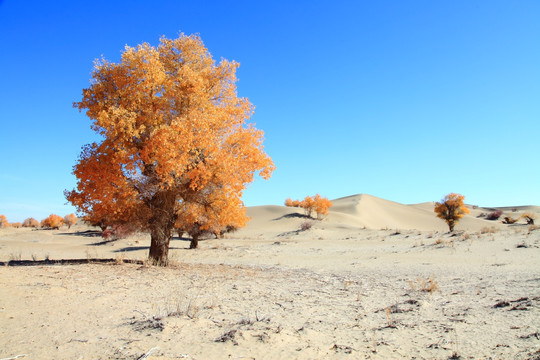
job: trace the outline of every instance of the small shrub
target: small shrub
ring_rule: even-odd
[[[313,224],[313,223],[309,221],[306,221],[301,224],[301,231],[306,231],[312,228]]]
[[[11,227],[16,228],[20,228],[22,227],[22,223],[20,222],[13,222],[15,223],[11,223]]]
[[[483,227],[480,231],[481,234],[485,234],[487,233],[492,234],[496,232],[497,230],[496,228],[492,226],[493,227]]]
[[[126,224],[120,224],[114,225],[109,227],[102,232],[101,236],[107,241],[112,241],[121,239],[126,238],[135,233],[136,230],[132,227]]]
[[[416,282],[416,283],[409,281],[409,285],[412,290],[417,290],[423,292],[428,292],[431,294],[434,292],[439,289],[438,283],[435,280],[433,276],[432,276],[428,279],[422,279],[418,278]]]
[[[528,225],[534,225],[535,214],[533,213],[525,213],[520,216],[525,219]]]
[[[519,220],[517,219],[513,219],[512,217],[508,216],[509,217],[505,217],[503,221],[504,224],[513,224],[517,222]]]
[[[31,227],[35,228],[39,227],[40,224],[39,221],[34,218],[28,218],[24,220],[22,225],[24,226],[22,227]]]
[[[488,220],[494,221],[499,219],[503,212],[500,210],[495,210],[487,215],[486,218]]]

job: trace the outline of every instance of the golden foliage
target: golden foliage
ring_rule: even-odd
[[[454,229],[456,223],[466,214],[470,213],[466,207],[464,203],[464,196],[459,194],[454,193],[450,193],[444,197],[441,201],[436,203],[434,210],[439,218],[443,219],[448,225],[451,233]]]
[[[59,227],[63,225],[64,221],[62,217],[53,213],[46,218],[41,221],[41,225],[43,228],[58,229],[59,229]]]
[[[0,228],[10,227],[9,223],[6,218],[5,215],[0,215]]]
[[[285,201],[285,206],[292,207],[298,207],[303,208],[307,216],[311,217],[312,213],[315,212],[319,218],[323,216],[328,214],[328,210],[332,205],[331,201],[326,198],[322,197],[317,193],[314,197],[306,196],[303,201],[296,200],[292,200],[288,197]]]
[[[96,62],[91,86],[83,91],[83,99],[73,105],[84,111],[92,121],[92,129],[103,137],[103,142],[86,145],[73,171],[78,180],[77,189],[66,193],[67,199],[84,215],[85,220],[95,224],[132,223],[144,230],[150,230],[152,237],[150,256],[154,263],[166,263],[168,247],[172,229],[181,220],[187,228],[201,219],[222,224],[226,209],[241,207],[241,196],[246,184],[252,182],[256,173],[268,180],[274,168],[272,160],[263,150],[263,132],[247,123],[255,108],[247,99],[238,97],[236,91],[236,70],[240,64],[233,61],[222,60],[217,64],[198,36],[181,35],[176,39],[161,38],[158,48],[145,43],[134,48],[126,47],[119,63],[112,63],[103,59]],[[233,223],[244,224],[246,220],[237,210]],[[184,213],[185,208],[192,216]]]

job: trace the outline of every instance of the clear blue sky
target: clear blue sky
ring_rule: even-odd
[[[76,180],[71,173],[82,145],[97,140],[85,115],[72,108],[72,103],[81,99],[82,89],[88,86],[94,59],[101,56],[117,62],[125,45],[134,46],[145,41],[157,46],[160,36],[177,37],[179,32],[199,34],[214,57],[239,61],[238,95],[248,97],[257,108],[252,119],[266,134],[265,149],[278,167],[270,181],[258,179],[244,192],[245,205],[282,204],[286,197],[300,198],[317,192],[332,199],[362,192],[403,203],[434,201],[453,191],[464,194],[468,203],[486,206],[540,204],[540,1],[468,1],[397,0],[389,1],[32,1],[0,0],[0,212],[12,222],[32,216],[40,220],[52,212],[63,216],[74,211],[63,198],[63,190],[75,188]]]

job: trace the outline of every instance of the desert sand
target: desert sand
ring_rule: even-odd
[[[20,260],[113,258],[110,264],[89,263],[74,265],[0,266],[0,359],[402,359],[540,359],[540,228],[520,222],[508,225],[478,217],[493,210],[470,206],[471,213],[459,222],[454,233],[449,235],[447,225],[435,216],[432,203],[405,205],[366,195],[356,195],[335,200],[328,216],[320,221],[307,219],[299,209],[276,206],[248,207],[248,215],[252,218],[247,227],[220,239],[201,240],[198,250],[188,250],[188,239],[174,237],[170,250],[171,266],[167,268],[122,263],[124,259],[146,259],[150,239],[147,233],[112,242],[104,242],[95,228],[79,225],[58,230],[0,229],[0,261]],[[504,207],[504,213],[515,218],[524,212],[533,212],[539,220],[540,207],[534,206]]]

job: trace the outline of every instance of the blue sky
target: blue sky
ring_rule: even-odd
[[[270,181],[258,179],[244,192],[245,205],[282,204],[286,197],[300,198],[318,193],[331,199],[364,192],[401,203],[435,201],[452,191],[465,194],[467,203],[489,206],[540,204],[540,172],[538,162],[540,151],[540,1],[508,1],[252,1],[30,1],[0,0],[0,151],[2,162],[0,173],[0,212],[12,222],[32,216],[40,220],[52,212],[63,216],[75,210],[66,204],[63,191],[77,185],[71,172],[83,145],[99,139],[90,131],[90,121],[71,105],[81,99],[83,88],[88,87],[94,59],[102,56],[117,62],[125,45],[134,46],[143,42],[157,45],[161,34],[174,39],[180,33],[199,33],[214,58],[240,61],[238,93],[257,106],[252,121],[265,132],[265,149],[278,167]]]

